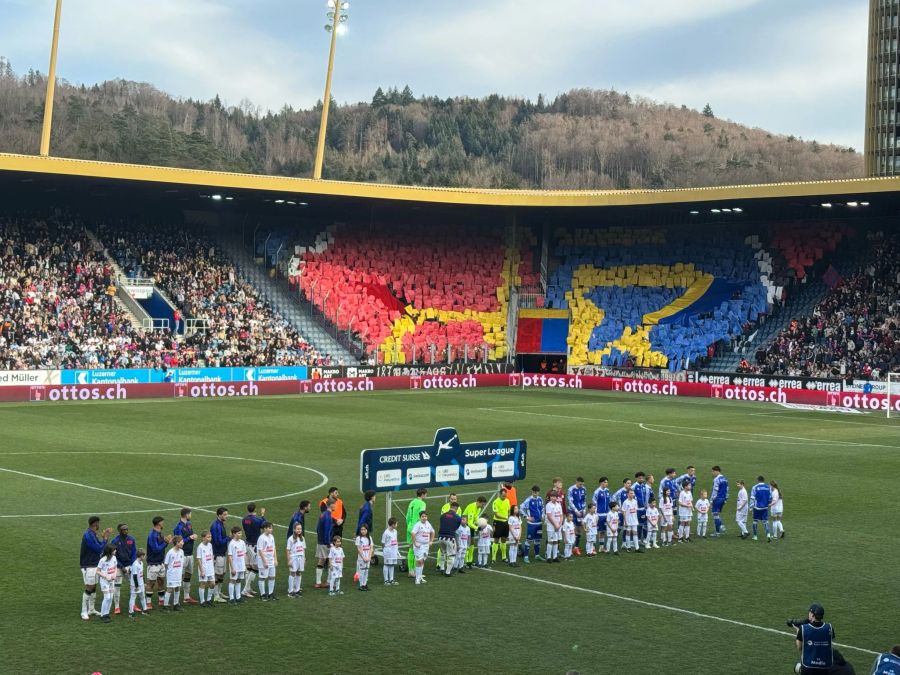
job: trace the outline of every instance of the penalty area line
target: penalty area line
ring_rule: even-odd
[[[795,633],[712,615],[702,613],[677,607],[670,606],[606,592],[562,583],[525,575],[487,568],[483,571],[565,589],[587,593],[607,598],[691,616],[697,618],[711,620],[778,635],[795,638]],[[879,652],[842,643],[834,642],[835,646],[853,650],[872,655],[878,655]]]

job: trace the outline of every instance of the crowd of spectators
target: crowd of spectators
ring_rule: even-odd
[[[73,219],[49,215],[43,218],[25,217],[0,217],[0,370],[82,368],[146,367],[162,365],[164,354],[173,347],[171,337],[160,334],[146,333],[135,328],[115,303],[112,268],[87,237],[83,227]]]
[[[260,300],[257,291],[237,278],[234,269],[203,234],[174,226],[99,225],[96,230],[132,274],[155,277],[159,288],[167,292],[185,317],[206,319],[205,329],[181,339],[171,330],[146,330],[135,326],[117,300],[113,268],[100,246],[90,239],[83,224],[74,218],[57,214],[38,217],[31,214],[14,217],[0,217],[0,370],[116,368],[163,368],[183,366],[330,365],[331,359],[312,348],[289,324]]]
[[[793,319],[769,347],[758,352],[753,370],[764,373],[800,376],[869,379],[883,379],[889,371],[900,371],[900,234],[885,235],[882,231],[868,234],[869,262],[847,278],[840,280],[817,306],[811,316]]]
[[[260,298],[257,290],[239,278],[234,267],[201,228],[187,228],[182,224],[156,223],[151,225],[122,222],[98,224],[98,234],[127,276],[152,277],[157,287],[163,290],[187,318],[205,320],[205,325],[181,342],[177,365],[217,367],[244,366],[331,365],[331,357],[318,352],[282,317]]]

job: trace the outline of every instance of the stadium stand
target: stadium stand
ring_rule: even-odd
[[[845,377],[867,379],[878,379],[891,370],[900,371],[900,254],[900,236],[877,232],[866,235],[870,257],[866,263],[845,279],[841,279],[834,270],[829,271],[831,290],[815,308],[812,315],[795,317],[768,347],[757,351],[754,371],[770,374]]]
[[[174,339],[163,333],[146,333],[134,327],[108,291],[113,283],[111,266],[93,246],[80,223],[72,218],[20,216],[0,219],[0,369],[160,367],[175,347]]]
[[[179,355],[179,365],[193,365],[201,360],[209,366],[294,365],[329,365],[329,355],[319,354],[288,322],[261,300],[255,288],[240,279],[231,264],[201,228],[186,228],[180,224],[165,223],[141,224],[120,221],[101,223],[97,228],[98,235],[128,276],[152,277],[188,318],[206,320],[206,329],[184,339]]]
[[[839,247],[853,232],[840,223],[783,225],[758,231],[670,230],[664,227],[579,229],[561,228],[553,234],[553,257],[546,292],[519,313],[519,351],[569,354],[569,365],[595,364],[676,369],[698,366],[722,344],[748,345],[753,371],[774,374],[875,378],[900,364],[900,237],[867,234],[867,257],[853,260],[860,268],[842,278],[836,269]],[[141,330],[115,298],[114,268],[81,222],[71,216],[25,216],[0,218],[0,369],[55,368],[156,368],[180,366],[330,365],[329,355],[319,352],[242,277],[218,244],[204,230],[171,223],[103,222],[92,227],[128,277],[151,277],[187,318],[206,320],[207,329],[182,337],[167,330]],[[377,229],[358,225],[333,225],[316,237],[306,230],[302,246],[291,229],[267,235],[257,254],[286,269],[291,252],[290,282],[340,330],[353,331],[361,338],[372,363],[421,363],[506,358],[510,287],[540,289],[540,278],[533,270],[534,237],[517,247],[506,246],[508,231],[464,225],[437,228],[401,226]],[[792,293],[807,304],[781,305],[795,314],[770,315]],[[768,317],[764,331],[757,322]]]
[[[403,363],[474,359],[502,359],[507,355],[507,317],[510,284],[534,283],[533,275],[522,271],[531,269],[531,254],[505,245],[503,232],[465,225],[430,228],[400,226],[378,229],[353,225],[335,225],[319,235],[314,244],[301,250],[301,258],[291,281],[342,330],[352,330],[361,336],[367,352],[380,363]]]

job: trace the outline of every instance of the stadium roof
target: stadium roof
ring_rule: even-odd
[[[209,205],[210,198],[240,200],[243,206],[290,202],[329,209],[344,207],[348,213],[376,206],[403,209],[431,206],[432,210],[457,212],[457,207],[479,210],[512,209],[527,220],[554,221],[565,212],[567,221],[579,211],[589,223],[611,218],[641,221],[690,222],[698,217],[705,222],[729,219],[716,209],[734,208],[753,217],[778,219],[835,217],[863,211],[847,205],[871,203],[870,214],[885,216],[900,213],[900,177],[878,178],[658,190],[612,190],[596,191],[506,190],[479,188],[445,188],[374,184],[246,174],[0,153],[0,187],[6,195],[47,192],[102,196],[119,195],[167,197]]]

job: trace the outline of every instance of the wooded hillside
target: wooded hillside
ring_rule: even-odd
[[[700,112],[611,91],[581,89],[536,102],[493,95],[483,99],[417,97],[407,88],[376,91],[371,102],[332,106],[323,177],[334,179],[443,186],[568,189],[625,188],[665,188],[855,177],[863,176],[862,156],[851,149],[776,135],[715,118],[711,109]],[[309,177],[312,169],[320,109],[296,110],[286,105],[280,112],[261,111],[246,100],[235,106],[224,106],[219,97],[207,102],[174,98],[146,83],[117,80],[89,86],[60,82],[57,88],[51,149],[52,155],[133,163]],[[0,56],[0,151],[35,154],[38,150],[45,88],[45,76],[33,70],[21,76]]]

